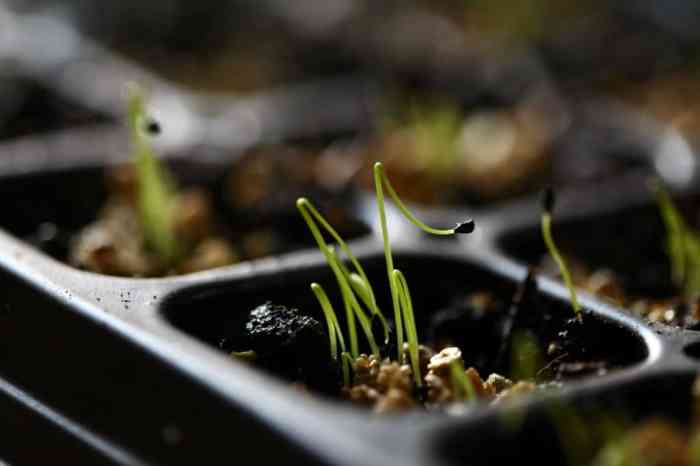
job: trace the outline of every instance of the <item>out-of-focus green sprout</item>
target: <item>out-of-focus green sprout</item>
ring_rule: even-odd
[[[572,277],[567,265],[563,257],[556,246],[552,236],[551,228],[552,220],[552,214],[555,203],[555,196],[552,188],[548,187],[544,193],[542,202],[543,212],[541,222],[541,228],[543,239],[550,254],[557,264],[565,284],[569,291],[571,304],[577,318],[581,323],[582,319],[582,312],[573,283]]]
[[[660,182],[657,180],[652,183],[652,187],[655,193],[659,210],[666,228],[666,246],[671,265],[673,281],[684,293],[689,298],[700,293],[700,234],[689,226],[675,206],[669,194]]]
[[[174,180],[165,167],[161,164],[153,150],[150,139],[150,133],[157,129],[157,124],[149,120],[146,114],[143,91],[134,83],[130,83],[127,87],[128,111],[128,121],[131,137],[132,162],[136,169],[138,184],[138,204],[146,246],[153,250],[165,264],[172,265],[179,258],[180,250],[174,228],[174,214],[176,190]]]

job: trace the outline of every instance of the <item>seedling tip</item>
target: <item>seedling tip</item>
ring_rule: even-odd
[[[132,155],[132,162],[136,170],[139,189],[139,210],[146,243],[168,266],[172,266],[178,260],[181,250],[174,228],[174,201],[177,193],[172,176],[164,165],[160,162],[151,146],[149,137],[152,132],[148,129],[151,125],[147,116],[144,93],[136,83],[129,83],[126,88],[128,112],[127,119],[131,135]]]
[[[146,132],[150,134],[151,135],[159,135],[161,132],[161,126],[159,122],[151,117],[148,117],[147,120],[145,128]]]
[[[454,229],[454,233],[459,234],[469,234],[473,232],[475,228],[475,224],[473,220],[469,219],[465,221],[457,224],[457,225]]]
[[[542,206],[544,211],[549,213],[553,212],[556,200],[554,192],[552,186],[548,186],[543,190],[542,201]]]

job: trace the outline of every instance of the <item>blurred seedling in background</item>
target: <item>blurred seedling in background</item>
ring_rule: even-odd
[[[547,187],[543,193],[542,204],[543,211],[541,221],[541,228],[542,236],[548,251],[558,267],[566,286],[569,291],[571,304],[578,322],[582,322],[582,310],[578,300],[571,273],[563,257],[557,247],[553,239],[552,232],[552,215],[555,205],[555,195],[552,187]]]
[[[181,253],[175,231],[174,212],[177,192],[174,179],[167,169],[160,162],[151,145],[151,137],[160,131],[159,124],[147,116],[143,91],[136,83],[130,83],[127,87],[128,111],[127,119],[131,137],[131,159],[136,171],[138,187],[138,205],[146,246],[158,255],[165,264],[172,265],[177,261]]]
[[[420,99],[412,98],[406,103],[404,99],[399,98],[397,102],[387,102],[380,130],[386,135],[394,133],[402,133],[410,138],[410,153],[403,154],[399,162],[412,165],[418,170],[434,179],[450,182],[458,173],[455,169],[455,165],[459,162],[458,141],[464,120],[461,108],[453,101],[434,97]]]
[[[689,226],[674,204],[669,194],[660,181],[654,179],[652,186],[660,213],[666,228],[666,250],[671,263],[672,280],[683,292],[686,298],[691,298],[700,293],[700,234]]]

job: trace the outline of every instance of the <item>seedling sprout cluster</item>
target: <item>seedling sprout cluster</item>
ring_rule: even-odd
[[[344,306],[350,344],[350,352],[346,352],[343,334],[340,328],[334,309],[321,285],[313,282],[310,287],[318,299],[327,322],[331,353],[334,360],[338,361],[337,342],[341,343],[344,383],[348,383],[349,363],[360,355],[358,338],[355,324],[357,319],[374,356],[380,359],[380,348],[372,331],[371,318],[380,320],[384,333],[384,345],[388,344],[389,330],[387,320],[378,306],[373,288],[364,270],[346,243],[323,217],[307,198],[300,198],[297,202],[297,207],[304,219],[333,272],[340,290]],[[407,281],[402,272],[394,267],[393,258],[388,233],[384,200],[384,187],[402,214],[413,224],[429,234],[439,235],[468,234],[474,230],[474,223],[471,219],[451,229],[439,229],[428,226],[413,215],[403,203],[391,185],[381,163],[377,162],[374,166],[374,176],[376,192],[376,201],[382,233],[386,266],[393,307],[398,362],[402,359],[404,343],[404,331],[408,342],[410,358],[414,379],[417,386],[422,385],[418,351],[418,336],[415,322],[413,305]],[[331,236],[354,268],[352,272],[347,268],[336,252],[335,248],[327,243],[319,229],[319,225]],[[361,302],[369,310],[369,314],[363,309]]]

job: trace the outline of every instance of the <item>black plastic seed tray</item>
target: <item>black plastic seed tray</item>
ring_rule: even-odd
[[[419,412],[381,417],[333,399],[314,396],[291,389],[287,383],[234,360],[217,348],[219,332],[267,299],[304,309],[316,305],[308,286],[313,281],[330,284],[331,275],[320,254],[302,240],[280,254],[224,268],[172,278],[138,279],[108,277],[81,271],[63,263],[61,242],[45,244],[34,236],[43,222],[52,222],[71,232],[91,219],[105,196],[102,181],[103,165],[17,174],[8,170],[0,180],[0,195],[6,200],[0,237],[0,404],[7,415],[0,416],[0,458],[11,463],[38,462],[60,455],[73,463],[182,464],[222,461],[298,464],[496,464],[534,454],[548,464],[563,464],[565,459],[547,415],[547,403],[535,397],[523,404],[526,414],[518,430],[508,430],[502,421],[504,409],[482,406],[457,415]],[[525,200],[478,213],[476,234],[456,240],[436,241],[417,234],[390,215],[396,262],[411,284],[420,332],[431,313],[446,305],[455,294],[486,289],[507,302],[527,270],[544,252],[536,236],[539,208],[535,199]],[[594,331],[588,345],[592,354],[614,361],[610,374],[568,382],[550,397],[577,405],[625,410],[635,416],[662,413],[684,419],[700,343],[698,332],[676,329],[652,329],[623,311],[585,294],[582,298],[587,323]],[[662,244],[663,226],[653,215],[652,201],[644,194],[642,176],[633,174],[585,190],[563,191],[555,229],[564,246],[579,246],[586,257],[610,263],[628,236],[635,237],[635,251]],[[374,223],[374,205],[361,195],[347,200],[346,207],[359,226],[351,245],[376,283],[382,283],[384,268],[381,242]],[[565,289],[557,282],[541,276],[538,280],[540,305],[549,309],[553,329],[572,316]],[[216,186],[224,173],[223,164],[180,161],[175,167],[185,181]],[[433,221],[447,223],[464,218],[468,211],[426,211]],[[659,259],[661,252],[654,249],[637,257]],[[622,247],[622,259],[633,253]],[[293,237],[295,227],[285,225]],[[378,289],[378,297],[389,293]]]

